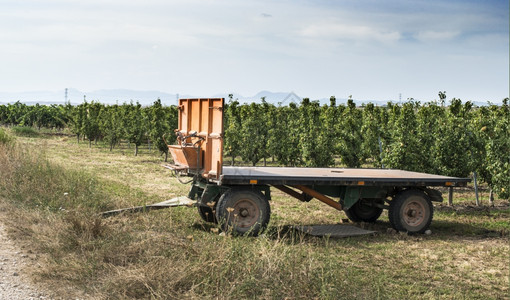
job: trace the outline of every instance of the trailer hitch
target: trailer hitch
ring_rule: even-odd
[[[153,204],[119,209],[107,211],[100,214],[103,217],[108,217],[116,215],[123,213],[127,213],[146,212],[152,210],[157,210],[167,208],[182,206],[186,206],[190,207],[196,205],[196,201],[189,199],[188,197],[182,196],[183,197],[178,197],[168,200]]]

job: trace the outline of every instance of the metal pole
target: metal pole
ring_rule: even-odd
[[[478,191],[477,180],[477,174],[475,170],[473,173],[474,187],[475,189],[476,203],[477,206],[480,206]]]
[[[448,205],[451,206],[453,205],[453,186],[452,188],[450,185],[449,190]]]

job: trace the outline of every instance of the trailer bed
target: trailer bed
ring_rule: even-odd
[[[381,186],[465,186],[471,179],[437,175],[393,169],[344,168],[308,168],[286,167],[228,167],[224,166],[218,184],[223,185],[238,185],[257,184],[280,185],[336,185],[340,186],[351,185]]]

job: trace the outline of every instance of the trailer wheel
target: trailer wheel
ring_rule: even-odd
[[[215,204],[212,208],[208,206],[199,205],[197,206],[200,217],[206,222],[213,223],[217,223],[217,221],[215,213],[216,206]]]
[[[391,223],[393,228],[397,230],[412,233],[422,233],[426,231],[430,225],[433,217],[433,206],[428,196],[423,192],[419,190],[410,189],[401,192],[390,202],[390,206],[388,214],[390,223]]]
[[[350,220],[354,222],[371,222],[369,223],[375,222],[379,218],[382,213],[383,209],[372,205],[376,203],[382,203],[378,200],[368,200],[360,199],[351,207],[347,210],[345,210],[345,213]]]
[[[244,235],[256,236],[266,228],[270,218],[270,207],[268,202],[264,196],[259,192],[251,190],[235,189],[231,189],[220,197],[217,205],[216,214],[216,218],[226,232],[230,230],[234,233]]]

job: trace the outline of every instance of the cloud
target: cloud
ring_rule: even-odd
[[[334,23],[322,23],[320,24],[313,24],[309,25],[301,31],[302,36],[309,38],[318,39],[348,40],[367,41],[376,41],[386,43],[390,43],[398,41],[401,38],[401,34],[397,31],[393,30],[383,30],[369,26],[353,25]]]
[[[457,31],[421,31],[414,35],[416,39],[422,42],[427,42],[446,41],[451,40],[459,36],[461,32]]]
[[[232,88],[246,95],[262,89],[292,90],[299,86],[304,94],[314,97],[315,90],[333,95],[339,89],[355,93],[357,85],[366,93],[365,77],[372,76],[371,84],[381,82],[370,92],[381,93],[384,87],[398,96],[397,86],[406,84],[409,90],[423,85],[409,76],[410,69],[422,75],[425,81],[437,77],[430,69],[434,62],[452,62],[448,77],[441,78],[445,85],[455,77],[468,76],[481,82],[483,74],[493,74],[494,86],[501,86],[500,90],[508,92],[508,2],[503,7],[479,1],[417,0],[360,1],[288,0],[220,0],[154,0],[143,2],[136,0],[101,0],[79,1],[53,0],[6,0],[0,12],[0,63],[3,71],[0,76],[3,87],[29,90],[33,87],[56,89],[68,84],[84,89],[124,87],[205,94]],[[451,60],[452,55],[463,59]]]

